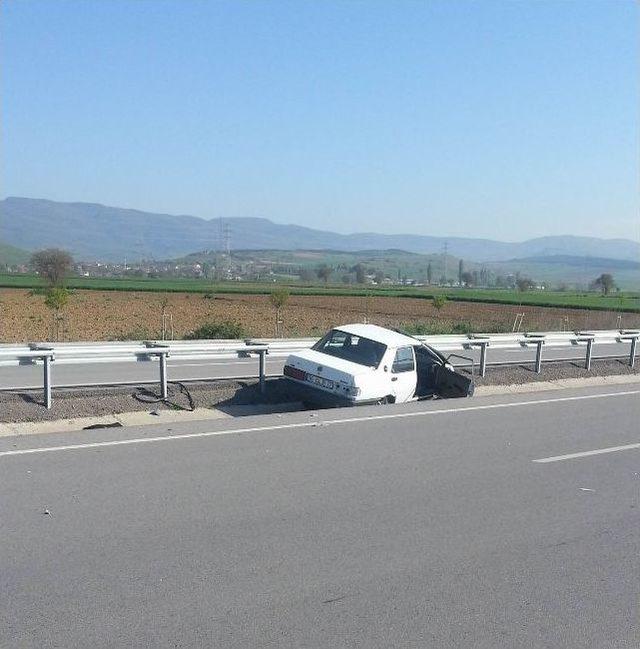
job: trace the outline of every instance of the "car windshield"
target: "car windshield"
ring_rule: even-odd
[[[384,344],[359,336],[345,332],[340,330],[334,329],[314,345],[314,350],[352,362],[363,365],[373,367],[377,367],[382,359],[386,350],[386,346]]]

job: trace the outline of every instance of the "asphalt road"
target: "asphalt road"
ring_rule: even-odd
[[[123,382],[158,381],[159,370],[157,361],[141,361],[139,362],[66,364],[54,363],[52,371],[53,385],[58,387],[91,384],[115,384]],[[184,380],[255,376],[259,375],[257,357],[228,360],[168,360],[168,375],[170,380]],[[38,388],[42,386],[42,365],[29,365],[19,366],[0,366],[0,389],[15,388]],[[516,349],[489,349],[487,358],[489,362],[534,362],[536,353],[535,347]],[[543,350],[543,359],[562,359],[566,358],[585,359],[585,345],[567,347],[548,347]],[[629,345],[624,343],[593,345],[593,357],[615,355],[626,358],[629,353]],[[285,357],[267,357],[267,373],[281,375]],[[474,357],[475,362],[479,362],[479,349],[462,352],[466,356]],[[463,364],[464,360],[453,358],[452,363]]]
[[[607,388],[303,413],[146,428],[0,438],[0,646],[4,648],[146,647],[287,648],[537,648],[637,648],[640,643],[640,390],[632,385]]]

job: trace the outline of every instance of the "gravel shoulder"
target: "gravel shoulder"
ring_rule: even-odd
[[[89,417],[107,416],[130,412],[161,413],[165,411],[189,411],[193,409],[216,409],[236,415],[243,412],[242,406],[263,407],[272,411],[290,409],[293,398],[283,380],[274,379],[267,382],[266,394],[261,394],[256,381],[228,381],[170,384],[168,402],[162,402],[154,386],[136,386],[82,389],[55,389],[53,408],[47,411],[42,404],[42,396],[40,391],[0,392],[0,423],[41,422]],[[593,377],[622,376],[640,376],[640,367],[631,368],[621,360],[593,361],[591,370],[587,371],[577,362],[550,363],[545,365],[541,374],[537,374],[527,365],[488,367],[486,377],[475,377],[476,386],[515,386],[533,383]]]
[[[626,360],[616,359],[609,360],[593,360],[590,371],[585,370],[583,361],[578,361],[551,363],[544,363],[540,374],[535,373],[532,363],[519,365],[487,367],[486,377],[475,377],[475,386],[517,385],[535,382],[543,382],[574,378],[601,377],[619,375],[640,375],[640,363],[636,363],[636,367],[631,368]]]

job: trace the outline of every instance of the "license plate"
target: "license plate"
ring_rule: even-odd
[[[319,376],[313,375],[307,375],[307,380],[312,383],[320,387],[327,389],[333,389],[334,385],[333,381]]]

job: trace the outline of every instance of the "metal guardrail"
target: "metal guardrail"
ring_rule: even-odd
[[[248,341],[146,341],[139,343],[77,343],[33,344],[18,347],[0,346],[0,366],[32,365],[40,361],[43,365],[43,398],[45,406],[50,409],[52,405],[51,386],[51,364],[71,364],[157,361],[159,366],[159,382],[161,398],[168,399],[168,384],[167,361],[169,357],[178,360],[197,359],[199,360],[246,357],[256,354],[259,360],[258,374],[260,390],[264,393],[266,384],[265,357],[268,351],[268,345],[254,344]]]
[[[419,339],[441,351],[456,351],[461,344],[464,349],[480,348],[480,375],[485,377],[488,358],[488,348],[501,349],[536,347],[535,369],[536,373],[540,373],[543,360],[543,347],[576,347],[585,346],[585,369],[590,370],[591,365],[593,345],[630,343],[628,362],[630,366],[634,367],[638,340],[640,336],[640,330],[601,330],[589,332],[530,332],[510,334],[471,334],[463,336],[415,336]]]
[[[68,364],[157,361],[159,365],[159,384],[162,398],[166,400],[168,393],[167,359],[178,360],[232,359],[257,355],[259,359],[258,377],[261,391],[265,390],[265,358],[267,354],[274,357],[285,357],[289,354],[309,348],[316,342],[317,338],[285,339],[260,339],[238,340],[150,341],[137,342],[67,343],[16,345],[0,345],[0,366],[43,364],[43,396],[46,407],[51,408],[52,365]],[[585,369],[590,370],[594,345],[629,343],[628,365],[634,366],[640,330],[609,330],[585,332],[539,332],[496,334],[443,335],[415,336],[441,352],[458,352],[480,349],[480,376],[485,376],[490,349],[536,348],[535,371],[540,374],[543,361],[543,348],[558,347],[585,347]]]

